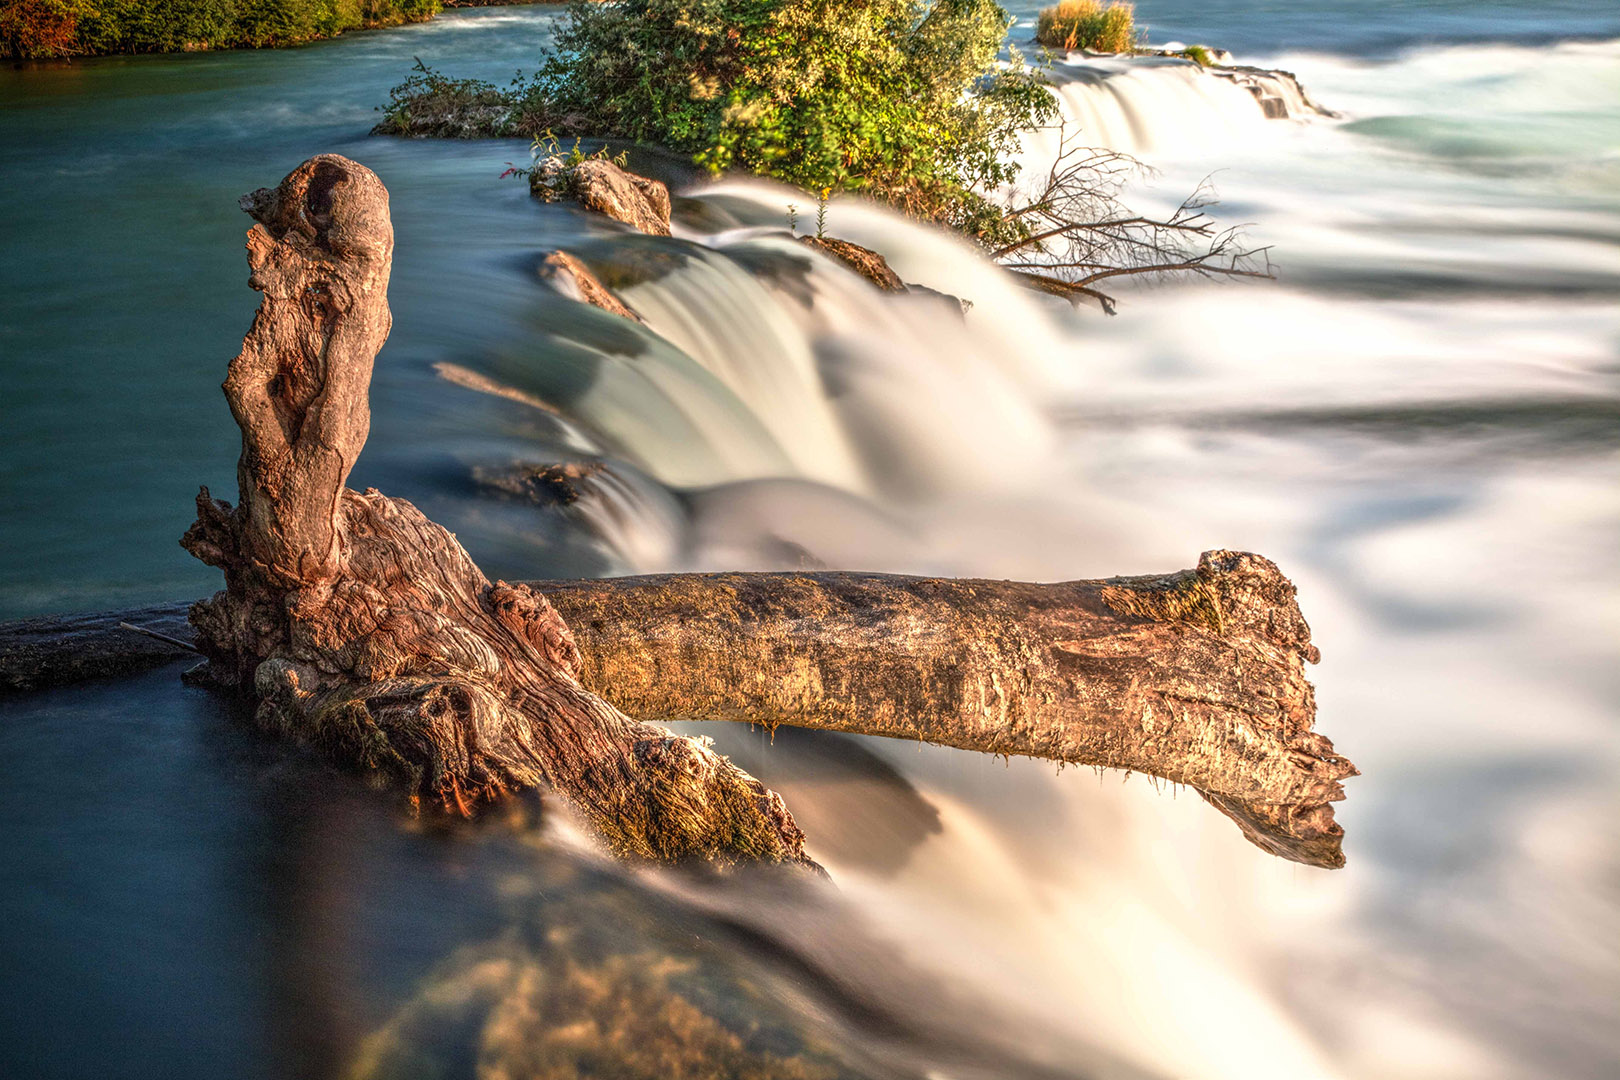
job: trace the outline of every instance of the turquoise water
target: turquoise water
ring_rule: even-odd
[[[0,703],[6,879],[0,895],[0,1073],[9,1076],[499,1075],[532,1035],[578,1023],[574,1013],[513,1025],[537,987],[570,985],[570,956],[592,972],[666,970],[680,996],[761,1047],[855,1076],[1610,1077],[1620,1065],[1612,1005],[1620,991],[1620,732],[1620,19],[1604,4],[1141,4],[1155,40],[1205,41],[1293,71],[1342,121],[1265,122],[1245,100],[1154,76],[1104,99],[1066,85],[1066,107],[1154,150],[1143,205],[1173,200],[1215,170],[1227,219],[1274,247],[1279,283],[1130,290],[1116,319],[1042,306],[939,237],[857,205],[834,204],[831,230],[882,249],[906,277],[976,301],[960,325],[814,269],[809,302],[767,273],[789,193],[745,184],[692,193],[686,238],[650,245],[683,260],[680,272],[626,291],[657,332],[634,330],[540,287],[533,260],[560,245],[611,263],[649,246],[498,177],[527,147],[372,140],[365,129],[412,59],[499,81],[533,62],[550,10],[490,9],[291,51],[103,60],[0,70],[0,401],[0,617],[186,598],[218,583],[177,547],[199,482],[230,496],[237,439],[217,387],[252,313],[236,198],[323,150],[361,159],[389,185],[397,234],[393,334],[376,367],[372,438],[351,482],[410,498],[454,530],[491,575],[526,577],[799,564],[1043,579],[1171,570],[1220,545],[1267,552],[1295,579],[1321,648],[1319,725],[1363,770],[1340,809],[1351,866],[1329,875],[1266,859],[1198,800],[1134,782],[869,740],[711,732],[792,806],[837,889],[627,871],[600,857],[559,812],[525,804],[507,820],[443,829],[250,731],[223,702],[179,684],[176,671]],[[482,471],[583,456],[613,461],[618,487],[566,513],[495,497]],[[445,363],[546,400],[561,416],[445,382]]]

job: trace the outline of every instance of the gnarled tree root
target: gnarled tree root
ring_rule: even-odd
[[[345,158],[322,154],[242,203],[258,223],[247,234],[251,284],[265,296],[223,387],[243,436],[236,508],[200,494],[197,520],[181,542],[192,554],[224,571],[227,589],[191,610],[200,648],[217,679],[257,695],[259,723],[408,788],[414,796],[465,814],[513,789],[545,784],[569,800],[617,851],[653,858],[753,859],[809,864],[801,833],[778,797],[705,744],[629,718],[578,685],[578,656],[565,625],[542,596],[525,586],[488,581],[453,537],[405,501],[344,486],[370,427],[367,393],[372,363],[391,326],[386,297],[393,241],[386,189],[371,171]]]

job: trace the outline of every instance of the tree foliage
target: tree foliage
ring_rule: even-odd
[[[1002,219],[983,196],[1011,180],[1018,133],[1049,117],[1055,108],[1044,83],[1014,55],[1005,63],[998,58],[1011,19],[993,0],[625,0],[607,4],[575,1],[547,60],[530,87],[530,97],[545,101],[560,128],[657,143],[688,152],[713,171],[744,170],[777,178],[811,191],[854,190],[974,234],[993,233]]]
[[[539,71],[503,90],[486,82],[449,78],[421,64],[392,94],[378,133],[433,137],[528,136],[535,139],[537,162],[550,154],[559,134],[632,140],[684,151],[715,172],[739,171],[771,176],[811,192],[824,206],[830,191],[855,191],[966,234],[1032,288],[1072,300],[1083,297],[1114,307],[1096,283],[1120,276],[1270,277],[1265,250],[1248,247],[1239,231],[1218,229],[1204,211],[1214,200],[1205,184],[1165,220],[1133,214],[1120,203],[1124,180],[1142,166],[1124,155],[1083,145],[1083,133],[1063,131],[1058,159],[1032,186],[1017,182],[1022,135],[1056,121],[1057,106],[1041,74],[1003,47],[1011,19],[993,0],[574,0]],[[1097,10],[1130,16],[1128,5]]]
[[[430,18],[440,10],[440,0],[0,0],[0,56],[31,58],[123,52],[160,52],[295,44],[332,36],[351,29],[398,24]]]

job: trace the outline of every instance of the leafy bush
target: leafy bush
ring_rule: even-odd
[[[999,229],[1002,214],[981,195],[1011,181],[1018,133],[1052,114],[1051,93],[1015,54],[1007,64],[997,60],[1011,18],[992,0],[625,0],[605,5],[575,0],[557,36],[556,49],[523,92],[530,103],[542,102],[561,130],[652,142],[687,152],[715,172],[740,169],[775,177],[809,190],[858,190],[922,217],[982,235]]]
[[[687,152],[712,171],[743,170],[775,177],[811,191],[856,190],[916,215],[999,243],[1010,236],[1005,215],[984,196],[1012,182],[1019,133],[1053,116],[1056,106],[1044,83],[1017,55],[998,60],[1010,17],[992,0],[862,0],[837,5],[826,0],[620,0],[607,4],[574,0],[540,71],[503,92],[481,81],[452,79],[422,65],[392,93],[376,133],[457,137],[578,134],[648,142]]]
[[[119,52],[155,52],[295,44],[335,35],[354,28],[393,25],[430,18],[440,10],[439,0],[0,0],[0,56],[28,58]]]
[[[1181,51],[1179,55],[1195,62],[1201,67],[1207,67],[1216,66],[1216,62],[1210,49],[1202,45],[1192,45]]]
[[[1102,0],[1061,0],[1057,5],[1042,10],[1038,15],[1036,41],[1045,46],[1070,50],[1084,49],[1096,52],[1117,53],[1130,52],[1138,46],[1138,33],[1135,27],[1133,5],[1123,0],[1110,0],[1105,6]]]
[[[472,79],[453,79],[427,66],[417,57],[411,76],[390,91],[390,100],[382,109],[384,117],[373,129],[373,134],[445,138],[505,137],[523,135],[537,138],[547,127],[549,115],[541,102],[532,104],[523,82],[514,83],[512,91],[503,91],[487,81]]]
[[[77,40],[79,20],[87,13],[87,5],[79,0],[0,0],[0,56],[52,57],[72,54]]]

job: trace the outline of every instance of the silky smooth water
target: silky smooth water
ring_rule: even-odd
[[[1601,4],[1141,4],[1155,40],[1204,41],[1292,71],[1343,120],[1265,121],[1250,101],[1171,68],[1096,87],[1054,68],[1069,121],[1158,167],[1132,200],[1162,208],[1213,172],[1229,219],[1274,249],[1277,283],[1122,289],[1119,317],[1073,311],[1013,288],[957,241],[848,200],[833,203],[828,231],[883,250],[903,277],[973,301],[961,321],[933,297],[885,298],[784,240],[788,191],[739,180],[687,191],[673,240],[632,237],[497,177],[528,150],[519,142],[419,143],[366,138],[373,110],[412,59],[498,80],[531,61],[553,13],[500,8],[284,52],[107,60],[0,71],[0,392],[0,616],[197,596],[218,583],[175,546],[198,482],[230,497],[236,436],[216,387],[252,312],[234,197],[326,149],[365,161],[389,184],[397,233],[393,334],[376,367],[372,437],[352,482],[408,497],[455,531],[489,573],[510,577],[807,565],[1050,579],[1176,569],[1214,546],[1265,551],[1295,579],[1319,646],[1319,726],[1363,769],[1340,808],[1350,866],[1329,874],[1267,858],[1193,794],[1131,779],[871,740],[701,727],[788,799],[834,886],[633,871],[606,860],[559,814],[531,803],[473,827],[411,821],[394,802],[252,733],[229,707],[166,672],[0,703],[6,881],[0,892],[0,1075],[538,1075],[548,1038],[608,1047],[604,1076],[646,1032],[614,1044],[588,1002],[629,1000],[696,1040],[708,1029],[668,1003],[679,1000],[764,1051],[834,1076],[1609,1077],[1620,1067],[1620,728],[1620,18]],[[646,329],[557,297],[534,279],[535,258],[557,246],[619,273]],[[597,493],[566,510],[503,498],[486,480],[504,469],[587,457],[613,465]]]

